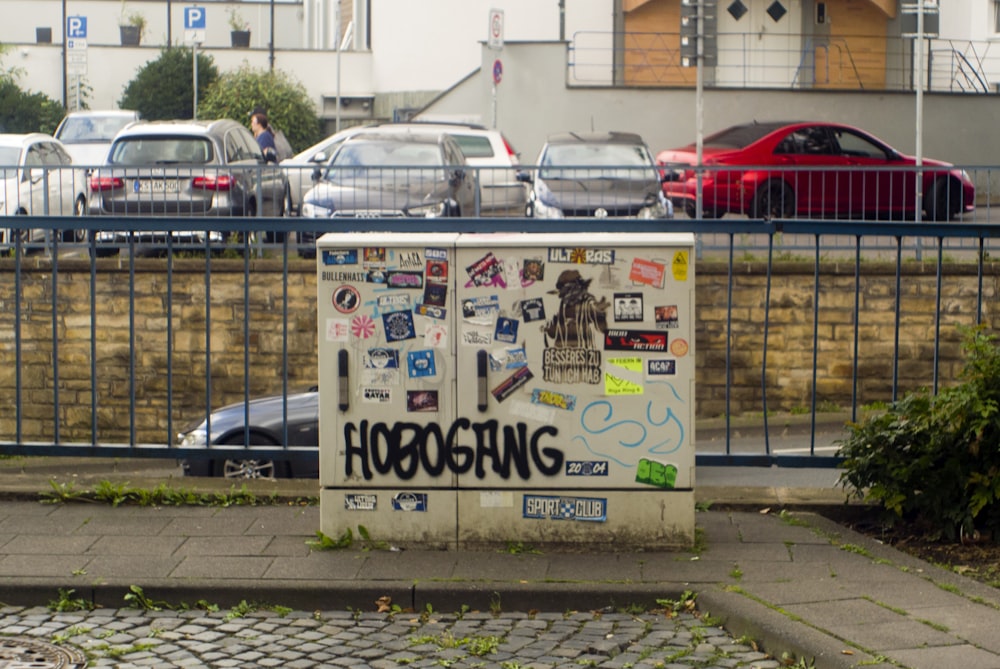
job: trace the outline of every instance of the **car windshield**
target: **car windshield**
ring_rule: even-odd
[[[126,125],[134,119],[128,116],[113,115],[115,116],[71,116],[66,118],[59,130],[57,137],[65,143],[83,143],[87,142],[104,143],[111,142],[117,133]]]
[[[436,144],[408,142],[373,140],[366,140],[357,142],[348,142],[341,146],[330,162],[325,179],[333,181],[363,177],[367,177],[370,170],[380,170],[384,168],[435,168],[443,166],[442,155]],[[436,176],[437,170],[418,169],[420,176],[427,177]]]
[[[20,151],[20,147],[0,147],[0,166],[8,167],[9,166],[17,166],[19,163]]]
[[[109,164],[137,166],[159,164],[205,164],[211,162],[213,157],[212,143],[201,137],[146,137],[138,136],[120,139],[112,148]]]
[[[655,175],[650,169],[653,165],[651,157],[645,146],[639,145],[599,143],[595,144],[575,143],[548,146],[542,157],[540,167],[540,177],[547,179],[608,179],[641,180],[655,179]]]

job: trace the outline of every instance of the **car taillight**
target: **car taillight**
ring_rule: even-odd
[[[227,174],[222,175],[206,176],[198,176],[193,178],[192,183],[192,187],[198,189],[221,191],[226,191],[231,189],[234,184],[234,180],[232,176]]]
[[[122,187],[124,183],[122,178],[118,177],[98,176],[91,176],[90,181],[90,189],[95,192],[107,191]]]

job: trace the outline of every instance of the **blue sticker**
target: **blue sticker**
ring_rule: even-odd
[[[364,359],[364,367],[370,369],[398,369],[399,352],[394,349],[380,347],[369,349]]]
[[[334,250],[325,249],[322,253],[323,265],[354,265],[358,264],[358,254],[356,249]]]
[[[607,508],[607,498],[558,497],[554,496],[532,495],[525,494],[523,504],[523,517],[534,519],[567,520],[598,522],[606,522]]]
[[[566,476],[607,476],[609,471],[608,461],[566,461]]]
[[[392,507],[394,511],[415,512],[427,512],[427,493],[399,492],[392,499]]]
[[[517,320],[500,316],[497,320],[494,338],[498,341],[506,343],[516,343],[519,324]]]
[[[399,341],[416,338],[412,312],[407,311],[397,311],[383,314],[382,318],[387,341]]]
[[[407,352],[409,378],[416,378],[434,376],[436,375],[436,369],[434,351],[430,349]]]
[[[650,375],[672,375],[676,373],[676,361],[672,359],[651,359],[647,361],[647,373]]]

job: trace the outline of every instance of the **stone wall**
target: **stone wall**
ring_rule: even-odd
[[[246,283],[242,259],[178,259],[168,276],[163,259],[136,259],[134,292],[130,291],[129,266],[119,259],[101,260],[92,286],[89,261],[61,260],[54,276],[50,262],[41,259],[22,262],[20,313],[16,312],[14,259],[0,260],[0,403],[7,408],[0,417],[0,440],[44,440],[57,439],[53,416],[58,403],[58,440],[65,442],[93,440],[92,413],[97,415],[97,440],[102,443],[129,443],[134,422],[137,443],[165,443],[193,418],[204,417],[205,408],[243,400],[246,387],[251,397],[281,392],[285,373],[290,392],[316,384],[317,345],[315,265],[293,260],[286,275],[279,260],[251,260]],[[854,391],[855,323],[857,319],[857,404],[891,400],[894,374],[902,391],[933,385],[936,359],[940,384],[952,383],[961,367],[959,325],[975,325],[980,292],[975,264],[947,265],[942,273],[940,307],[936,298],[938,278],[934,264],[908,263],[902,268],[898,332],[896,326],[897,283],[894,264],[862,263],[856,317],[854,263],[823,263],[818,271],[818,292],[812,263],[785,262],[774,265],[769,281],[765,263],[741,263],[734,267],[731,284],[726,263],[703,262],[697,265],[697,416],[703,418],[724,415],[727,407],[726,340],[730,340],[729,409],[732,416],[764,411],[796,411],[811,406],[815,356],[817,401],[824,407],[850,407]],[[1000,264],[987,264],[982,289],[983,320],[991,329],[997,325],[995,305]],[[19,426],[16,412],[18,372],[22,389]],[[894,371],[893,360],[898,346],[899,364]]]

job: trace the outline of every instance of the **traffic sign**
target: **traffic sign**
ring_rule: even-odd
[[[184,7],[185,42],[190,43],[204,43],[207,24],[207,13],[204,7],[196,6]]]
[[[84,58],[88,45],[86,39],[76,38],[67,39],[67,50],[71,52],[84,52]]]
[[[488,48],[498,50],[503,48],[504,36],[504,11],[497,9],[490,9],[489,25]]]
[[[87,37],[87,17],[83,16],[69,16],[67,19],[66,33],[67,39],[74,39],[78,38],[84,40],[84,44]]]
[[[502,81],[503,68],[501,60],[498,59],[494,61],[492,72],[493,80],[494,84],[498,84]]]

